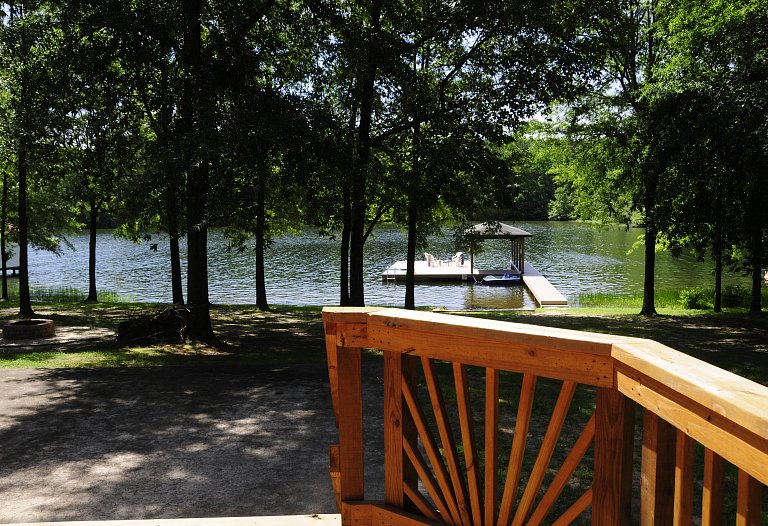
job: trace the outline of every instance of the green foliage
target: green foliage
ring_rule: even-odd
[[[0,159],[3,191],[8,191],[4,232],[9,240],[17,238],[18,160],[27,155],[31,244],[57,250],[68,229],[82,225],[86,202],[117,219],[119,233],[138,241],[160,233],[177,241],[184,229],[216,223],[228,227],[235,247],[257,238],[267,247],[270,237],[308,221],[330,236],[356,222],[357,259],[374,224],[384,219],[405,225],[414,215],[416,246],[445,219],[546,218],[646,225],[649,242],[663,243],[675,252],[692,249],[702,258],[707,253],[755,272],[768,257],[761,234],[768,223],[765,181],[768,98],[768,7],[763,0],[579,2],[550,1],[524,4],[389,2],[266,2],[244,15],[240,4],[209,0],[201,3],[199,51],[187,41],[184,11],[191,3],[133,2],[15,2],[4,7],[0,35]],[[211,174],[201,186],[189,181],[190,172]],[[206,197],[195,206],[186,207],[186,197],[193,194]],[[187,212],[203,215],[187,225]]]
[[[735,285],[731,284],[723,288],[722,295],[722,306],[726,308],[745,308],[749,306],[749,301],[751,292],[745,287],[742,285]]]
[[[547,148],[548,142],[540,139],[537,135],[537,127],[531,122],[522,128],[513,142],[505,144],[501,150],[502,157],[517,176],[512,182],[514,203],[512,207],[502,209],[498,218],[521,220],[545,220],[549,218],[549,205],[556,193],[555,184],[550,170],[553,161]]]
[[[707,310],[712,308],[714,293],[713,289],[700,287],[678,290],[664,290],[656,291],[656,304],[659,308],[672,309],[683,307],[684,309]],[[641,293],[632,294],[590,293],[580,293],[578,297],[578,306],[589,308],[620,308],[635,309],[641,307],[643,299]],[[749,307],[750,291],[741,284],[731,284],[723,288],[722,307],[730,309],[742,310]],[[768,286],[762,289],[763,301],[768,301]]]
[[[754,282],[760,281],[763,266],[767,260],[763,232],[768,222],[766,194],[761,190],[768,164],[765,115],[768,110],[768,28],[768,4],[761,0],[720,0],[715,2],[687,0],[667,6],[666,27],[658,27],[668,35],[667,59],[659,64],[657,85],[646,93],[654,108],[663,139],[659,144],[659,152],[668,159],[669,199],[665,200],[663,213],[665,233],[673,243],[693,245],[701,254],[709,247],[715,259],[738,264],[738,268],[752,272]],[[760,297],[753,297],[751,308],[759,307]],[[739,254],[735,259],[728,254]]]
[[[57,19],[57,4],[26,2],[15,2],[4,6],[0,20],[0,122],[0,145],[5,153],[0,160],[0,172],[5,172],[2,185],[8,187],[7,229],[11,240],[17,240],[19,226],[18,221],[19,180],[21,169],[25,172],[26,193],[24,197],[28,214],[27,241],[33,246],[48,250],[57,250],[63,233],[76,227],[77,222],[73,215],[73,204],[62,181],[67,169],[67,159],[60,147],[69,132],[68,119],[72,109],[68,102],[70,79],[67,74],[70,55],[68,36]]]
[[[553,198],[548,204],[548,218],[554,220],[562,221],[569,220],[573,220],[578,218],[576,211],[576,198],[574,194],[573,188],[570,183],[565,182],[555,189]]]
[[[700,310],[712,308],[712,292],[706,289],[699,287],[694,288],[684,289],[680,291],[680,301],[683,307],[687,309],[695,309]]]
[[[53,287],[31,286],[30,291],[31,298],[34,302],[64,304],[79,303],[85,300],[86,294],[76,289],[69,287]],[[99,293],[99,301],[104,304],[117,303],[126,303],[135,301],[135,298],[123,295],[113,291],[106,290]],[[19,298],[18,281],[14,279],[8,281],[8,286],[9,296],[8,301],[13,302],[17,302]]]
[[[619,294],[590,292],[588,293],[580,293],[578,297],[578,305],[582,307],[626,308],[636,309],[641,307],[643,302],[643,296],[641,292],[633,294]],[[657,306],[664,308],[677,308],[680,304],[680,291],[676,290],[663,290],[656,291],[655,298]]]
[[[621,223],[627,225],[632,222],[636,206],[624,172],[626,154],[614,138],[584,130],[578,131],[561,122],[557,123],[539,123],[529,127],[528,170],[540,175],[549,186],[545,202],[547,218],[554,220],[573,220],[577,219],[605,223]],[[600,119],[608,119],[607,114]]]
[[[468,223],[462,223],[455,226],[453,237],[453,245],[455,250],[469,252],[476,255],[482,253],[483,249],[483,243],[484,239],[476,234],[473,229],[473,225]],[[488,226],[492,229],[494,225],[498,225],[498,222],[493,221],[489,221],[483,224]]]

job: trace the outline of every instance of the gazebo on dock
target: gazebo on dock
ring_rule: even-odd
[[[479,239],[509,239],[511,243],[511,255],[510,260],[514,270],[521,275],[524,275],[525,265],[525,239],[532,236],[532,234],[519,228],[504,223],[492,222],[475,225],[467,230],[467,235]]]

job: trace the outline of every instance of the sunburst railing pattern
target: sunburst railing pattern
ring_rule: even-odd
[[[501,452],[499,442],[500,406],[499,380],[501,371],[487,367],[484,373],[483,414],[483,430],[476,430],[468,367],[459,363],[452,363],[453,386],[455,394],[454,420],[452,424],[434,362],[425,356],[410,365],[423,377],[427,401],[423,405],[418,394],[418,383],[411,380],[408,375],[395,372],[403,364],[392,364],[399,356],[388,354],[385,363],[386,378],[401,376],[402,407],[397,407],[398,393],[387,393],[384,398],[393,402],[385,410],[387,414],[403,413],[403,421],[412,420],[415,431],[409,436],[404,425],[402,442],[405,455],[417,475],[411,480],[403,480],[402,501],[408,500],[426,517],[436,522],[457,526],[468,524],[502,525],[511,524],[541,524],[593,442],[595,429],[593,414],[589,419],[542,497],[540,490],[546,474],[552,467],[552,462],[577,384],[572,381],[563,381],[533,462],[522,488],[520,483],[523,472],[537,377],[530,374],[523,375],[515,421],[513,439],[509,451]],[[566,524],[579,515],[591,504],[591,487],[553,523]],[[499,499],[499,464],[505,460],[506,472]]]
[[[701,524],[723,524],[725,461],[738,467],[736,525],[761,524],[761,489],[768,479],[768,389],[649,341],[395,309],[330,309],[324,311],[330,382],[340,442],[331,448],[331,475],[344,524],[443,524],[461,526],[598,524],[693,524],[694,502],[700,509]],[[360,362],[362,346],[383,350],[385,502],[365,502]],[[640,470],[634,470],[635,406],[644,407]],[[702,497],[694,500],[694,454],[703,445]],[[593,473],[590,486],[575,485],[572,476],[576,469]],[[589,397],[592,415],[572,409],[574,397]],[[640,492],[640,509],[632,510],[633,479]],[[545,388],[549,395],[537,396]]]

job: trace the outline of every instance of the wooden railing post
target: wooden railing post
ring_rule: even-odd
[[[761,520],[761,507],[762,485],[759,481],[740,469],[738,474],[737,497],[737,509],[736,526],[760,526]]]
[[[715,526],[723,524],[724,510],[724,480],[725,468],[723,458],[718,455],[709,449],[705,449],[704,454],[704,472],[702,488],[702,526]]]
[[[630,525],[631,514],[632,464],[634,429],[634,403],[613,388],[597,388],[597,394],[595,431],[592,526],[613,526]]]
[[[333,411],[336,428],[339,424],[338,403],[338,350],[335,324],[325,324],[325,333],[326,355],[327,364]]]
[[[402,374],[403,360],[402,354],[393,352],[384,352],[384,456],[385,478],[385,503],[402,509],[404,502],[403,469],[404,460],[403,447],[403,415]]]
[[[694,479],[694,452],[695,444],[693,440],[682,431],[677,430],[676,449],[675,482],[674,503],[673,524],[678,525],[689,525],[693,523],[693,501]]]
[[[362,410],[362,348],[367,346],[367,315],[378,308],[352,307],[325,307],[323,311],[323,317],[329,379],[333,406],[334,416],[339,433],[339,444],[330,446],[330,473],[337,504],[342,514],[344,523],[350,523],[356,508],[350,501],[359,501],[364,499],[364,468]]]
[[[411,444],[416,444],[416,431],[413,420],[404,403],[403,394],[403,382],[408,382],[411,386],[415,385],[416,367],[415,359],[396,352],[384,352],[384,455],[385,477],[385,503],[400,508],[408,508],[406,484],[413,488],[418,487],[418,476],[404,453],[404,440],[409,440]]]
[[[362,500],[364,496],[364,469],[363,448],[361,348],[339,347],[337,351],[337,372],[339,380],[338,389],[339,466],[340,474],[340,498],[341,502],[356,500]],[[344,509],[342,505],[342,514]]]
[[[673,522],[675,487],[676,449],[677,429],[651,411],[645,410],[643,414],[643,435],[641,477],[641,526],[671,526]]]

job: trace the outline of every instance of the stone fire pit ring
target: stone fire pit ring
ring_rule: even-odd
[[[28,319],[26,320],[18,320],[7,323],[3,328],[3,338],[10,340],[19,340],[43,338],[47,338],[55,335],[55,328],[53,320],[47,319]]]

